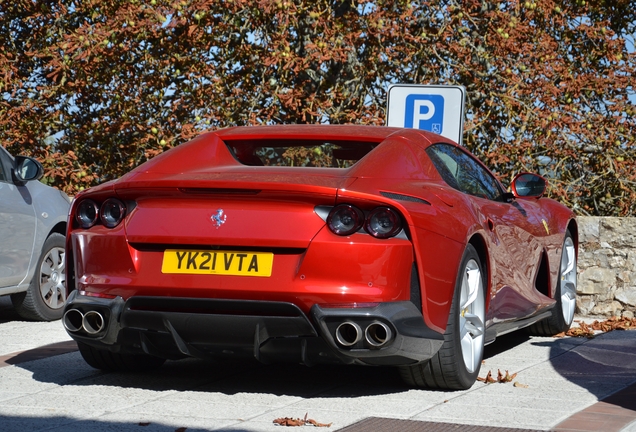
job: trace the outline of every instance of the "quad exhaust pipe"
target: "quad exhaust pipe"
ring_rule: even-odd
[[[377,321],[367,326],[365,330],[365,339],[368,344],[374,347],[378,348],[383,346],[390,341],[392,337],[392,333],[390,328],[385,324],[381,322]]]
[[[100,333],[105,327],[105,320],[102,314],[96,311],[89,311],[84,314],[79,309],[70,309],[64,314],[62,322],[65,328],[72,333],[83,331],[90,335],[94,335]]]
[[[339,325],[336,329],[336,339],[342,346],[349,347],[354,345],[360,341],[362,337],[362,329],[357,323],[349,321],[345,321]]]
[[[373,348],[381,348],[392,340],[392,332],[389,326],[379,321],[375,321],[368,325],[363,332],[361,327],[357,323],[350,321],[345,321],[336,327],[335,336],[336,340],[342,347],[352,347],[362,340],[363,335],[367,344]]]

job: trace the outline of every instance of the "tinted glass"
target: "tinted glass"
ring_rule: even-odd
[[[317,140],[271,139],[255,139],[251,140],[236,140],[226,141],[226,143],[239,162],[246,165],[259,166],[317,167],[326,168],[348,168],[372,150],[378,144],[374,142],[330,141]]]
[[[447,144],[437,144],[427,148],[427,153],[437,170],[445,181],[452,187],[468,194],[492,200],[502,200],[502,192],[496,179],[476,160],[472,156],[458,148]]]

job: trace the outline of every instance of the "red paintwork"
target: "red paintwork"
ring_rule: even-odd
[[[420,279],[424,322],[439,333],[445,330],[460,259],[468,241],[480,246],[489,275],[487,325],[528,317],[554,302],[551,297],[556,284],[565,229],[576,231],[574,216],[567,208],[547,198],[518,198],[512,203],[495,202],[461,193],[445,184],[424,152],[429,144],[450,141],[425,131],[363,126],[295,126],[289,125],[225,129],[207,134],[160,155],[119,179],[78,194],[73,204],[70,217],[73,222],[78,202],[88,197],[98,202],[112,196],[137,204],[120,226],[110,230],[99,225],[85,230],[70,222],[67,240],[67,269],[75,274],[75,288],[90,293],[128,297],[139,295],[292,301],[307,313],[314,303],[323,304],[400,301],[409,300],[411,265],[415,261]],[[378,142],[378,147],[349,169],[260,167],[242,165],[234,158],[223,141],[274,137]],[[161,273],[162,250],[168,247],[207,245],[276,251],[271,278],[200,275],[169,275]],[[384,204],[396,209],[404,218],[410,238],[376,239],[360,232],[344,238],[332,234],[314,210],[317,205],[330,206],[347,202],[366,210]],[[539,263],[543,255],[548,257],[550,278],[547,296],[534,289]],[[183,193],[184,189],[234,189],[262,191],[257,195],[194,193]],[[431,205],[387,198],[380,191],[418,197]],[[228,219],[218,230],[209,219],[221,207]]]

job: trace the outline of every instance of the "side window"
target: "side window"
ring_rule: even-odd
[[[502,192],[496,179],[480,164],[469,154],[454,146],[446,144],[437,144],[428,148],[426,151],[434,165],[444,180],[452,187],[468,194],[492,200],[502,200]]]

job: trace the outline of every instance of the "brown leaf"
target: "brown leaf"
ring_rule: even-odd
[[[607,332],[617,330],[630,330],[636,328],[636,318],[617,317],[615,316],[602,321],[595,320],[591,325],[584,322],[577,321],[579,327],[572,328],[566,332],[566,336],[579,337],[586,337],[590,338],[594,336],[595,331]]]
[[[504,377],[499,369],[498,368],[497,381],[498,382],[500,383],[503,382]]]
[[[187,429],[187,427],[180,427],[176,429],[175,428],[175,432],[185,432]]]
[[[499,372],[499,375],[498,382],[503,383],[507,383],[512,381],[517,375],[517,373],[510,375],[508,370],[506,370],[506,372],[505,376],[501,376],[501,372]]]
[[[332,423],[325,424],[316,422],[316,421],[312,419],[308,419],[307,421],[306,419],[306,424],[310,424],[316,427],[330,427]]]
[[[273,421],[273,423],[283,426],[303,426],[305,423],[305,421],[301,419],[297,419],[286,417],[284,418],[278,418]]]
[[[291,418],[287,417],[283,418],[278,418],[273,421],[273,423],[283,426],[292,426],[290,427],[299,426],[303,426],[310,425],[316,427],[330,427],[333,423],[324,424],[326,423],[320,423],[312,419],[308,419],[306,413],[304,419],[296,418]]]
[[[484,378],[478,377],[477,380],[485,383],[488,384],[497,382],[492,376],[492,374],[490,370],[487,374],[488,375]]]
[[[149,426],[150,424],[150,422],[142,422],[138,423],[138,426],[143,426],[141,427]]]
[[[530,387],[528,385],[517,382],[514,382],[513,386],[515,387],[522,388],[526,388]]]

